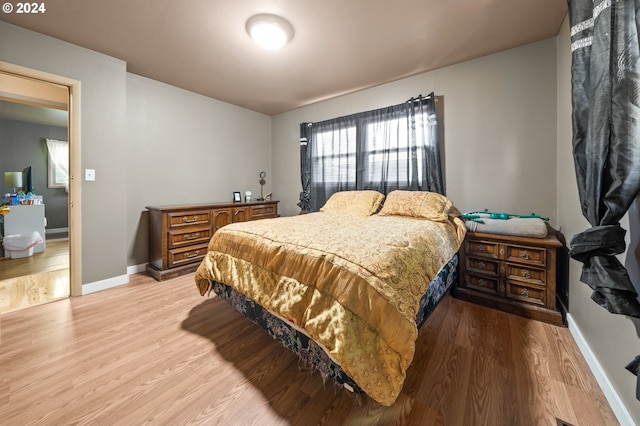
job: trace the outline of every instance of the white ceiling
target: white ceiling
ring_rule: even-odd
[[[126,61],[128,71],[265,114],[274,115],[320,101],[482,56],[555,36],[568,10],[565,0],[219,0],[111,0],[105,1],[57,0],[44,3],[47,11],[42,14],[0,14],[0,19]],[[292,23],[295,33],[293,40],[280,51],[261,51],[246,34],[245,25],[248,18],[257,13],[271,13],[281,15]]]

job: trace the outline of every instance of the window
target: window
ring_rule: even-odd
[[[315,149],[312,159],[313,180],[317,182],[324,182],[336,184],[341,182],[345,183],[350,182],[355,184],[356,178],[356,129],[353,125],[343,129],[330,129],[326,131],[319,131],[316,136],[313,145]]]
[[[48,188],[68,188],[68,173],[69,151],[69,146],[67,141],[62,141],[50,139],[46,140],[48,151]]]
[[[301,123],[301,140],[308,141],[308,145],[301,146],[301,168],[303,174],[303,190],[301,200],[309,198],[311,212],[318,210],[333,192],[360,189],[374,189],[386,194],[395,189],[428,190],[443,193],[437,123],[434,98],[433,94],[403,104],[315,123]],[[304,187],[308,179],[308,188]]]

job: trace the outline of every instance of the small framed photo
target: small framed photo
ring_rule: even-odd
[[[239,192],[233,192],[233,202],[241,202],[241,193]]]

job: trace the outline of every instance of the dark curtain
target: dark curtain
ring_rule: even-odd
[[[636,14],[639,2],[627,0],[611,1],[605,0],[594,7],[592,0],[570,0],[572,48],[573,149],[579,194],[583,213],[592,227],[574,236],[571,242],[571,256],[584,264],[581,279],[593,289],[593,299],[611,312],[640,318],[640,307],[636,293],[625,268],[614,256],[625,251],[625,231],[618,223],[640,192],[640,104],[638,96],[640,91],[638,37]]]
[[[582,212],[592,227],[572,237],[570,244],[570,256],[583,263],[581,280],[593,289],[592,299],[610,312],[640,318],[640,305],[626,269],[614,255],[625,252],[625,231],[618,223],[640,192],[640,61],[638,35],[638,11],[640,0],[568,0],[571,26],[573,151]]]
[[[300,207],[302,212],[309,212],[311,208],[310,197],[310,161],[308,147],[308,143],[311,127],[311,123],[300,123],[300,156],[301,178],[302,190],[300,193],[298,206]]]
[[[349,190],[376,190],[386,194],[396,189],[411,190],[421,190],[444,193],[439,141],[438,122],[435,106],[435,94],[413,98],[402,104],[310,124],[301,123],[301,140],[307,139],[307,145],[301,145],[301,168],[303,183],[303,193],[308,194],[310,211],[317,211],[334,192]],[[305,192],[304,181],[306,176],[310,177],[309,191]]]

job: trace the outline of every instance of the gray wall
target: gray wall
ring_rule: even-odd
[[[616,392],[633,418],[636,424],[640,424],[640,404],[635,398],[635,377],[623,367],[640,353],[640,345],[638,321],[624,316],[610,314],[591,300],[591,289],[580,281],[581,263],[571,260],[569,282],[569,307],[570,315],[597,359]],[[568,240],[575,234],[581,232],[590,226],[581,211],[572,154],[571,93],[571,59],[569,25],[566,19],[557,40],[558,76],[558,88],[557,175],[558,184],[557,201],[559,226]],[[638,209],[640,201],[638,199],[620,225],[627,230],[627,251],[619,256],[620,261],[626,266],[637,289],[640,285],[640,277],[638,273],[640,258],[640,231]]]
[[[3,171],[21,171],[28,166],[32,167],[34,194],[42,195],[45,203],[45,213],[47,220],[47,229],[56,228],[64,228],[68,226],[68,219],[67,194],[63,188],[48,188],[48,152],[46,146],[45,139],[67,140],[68,136],[67,128],[7,119],[0,119],[0,164],[0,184],[4,189],[1,193],[9,192],[4,188]]]
[[[264,170],[268,173],[265,193],[271,190],[271,120],[269,116],[257,113],[132,74],[127,74],[127,114],[126,129],[127,149],[124,161],[128,191],[126,198],[128,249],[128,265],[147,263],[147,218],[145,207],[151,205],[230,202],[234,191],[260,193],[259,172]]]
[[[82,182],[82,193],[82,283],[89,283],[123,275],[126,271],[126,208],[115,208],[118,198],[126,189],[122,165],[126,147],[124,137],[126,79],[126,64],[122,61],[0,21],[0,60],[81,81],[81,128],[82,150],[81,158],[82,168],[94,168],[97,172],[97,180],[93,182]]]
[[[556,168],[556,74],[555,39],[548,40],[470,61],[288,112],[273,118],[273,150],[274,186],[281,201],[281,209],[285,215],[297,214],[300,209],[296,206],[300,189],[299,164],[299,123],[305,121],[317,121],[403,102],[416,94],[433,92],[444,97],[444,148],[446,160],[446,193],[462,211],[487,209],[522,214],[534,212],[555,219],[556,187],[555,173],[549,173]]]
[[[0,61],[6,62],[74,79],[81,82],[81,136],[82,142],[81,167],[96,169],[96,182],[82,182],[82,283],[87,284],[124,276],[128,266],[146,263],[146,225],[143,212],[146,205],[221,201],[230,201],[232,191],[259,191],[258,174],[263,169],[271,176],[270,144],[271,126],[269,117],[127,73],[125,62],[0,21]]]

